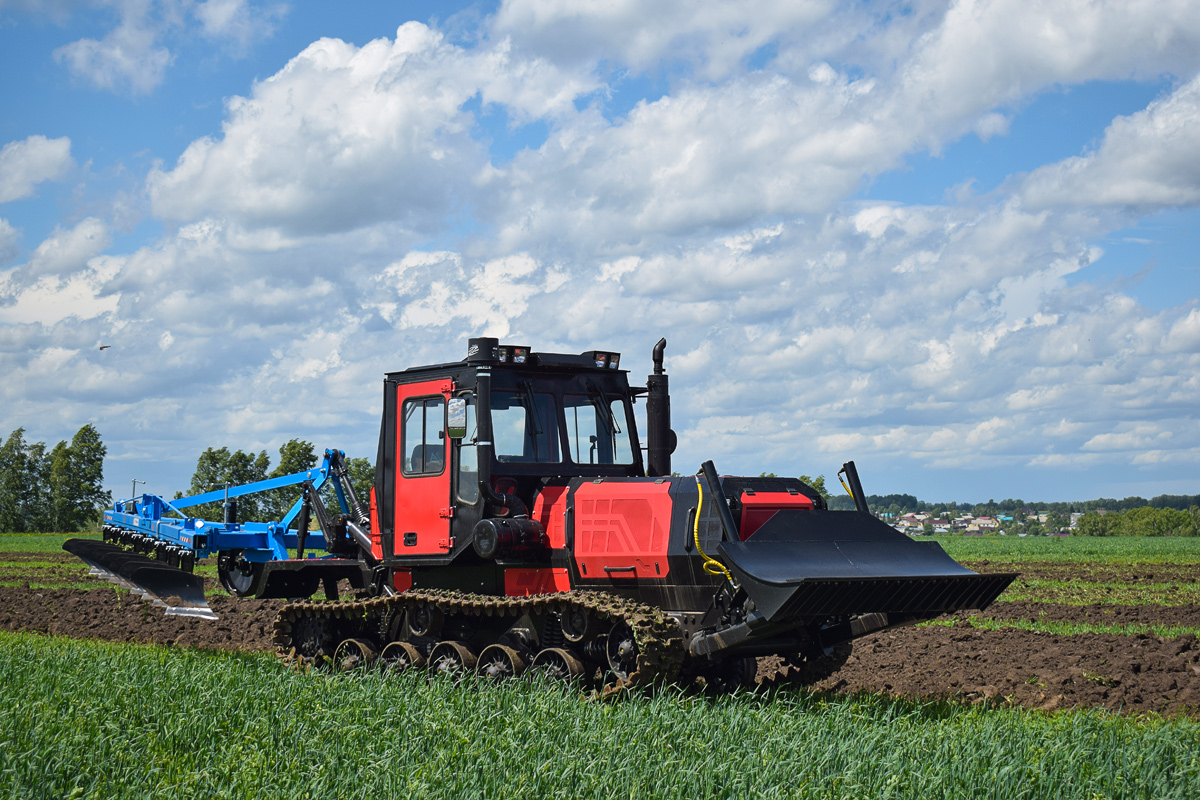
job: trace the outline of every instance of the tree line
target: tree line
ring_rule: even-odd
[[[1110,513],[1102,513],[1090,510],[1079,519],[1072,534],[1084,536],[1200,536],[1200,506],[1194,505],[1187,510],[1164,507],[1146,506]]]
[[[278,464],[272,470],[266,449],[256,453],[239,450],[230,451],[228,447],[208,448],[201,453],[187,491],[175,493],[176,499],[221,489],[224,484],[236,486],[314,469],[319,459],[313,443],[293,438],[280,447]],[[299,486],[290,486],[237,498],[237,521],[266,522],[281,520],[299,497]],[[361,502],[368,503],[370,487],[374,484],[374,469],[369,459],[347,457],[346,462],[352,484]],[[214,521],[224,519],[223,502],[214,502],[185,509],[188,515]],[[330,480],[322,490],[322,501],[329,508],[336,510],[336,501]]]
[[[1091,500],[1062,502],[1027,502],[1019,498],[1008,498],[1000,501],[990,500],[985,503],[945,502],[922,501],[910,494],[867,495],[867,502],[873,512],[889,512],[894,514],[956,512],[982,516],[1013,515],[1023,511],[1057,514],[1128,511],[1147,507],[1185,511],[1194,506],[1200,506],[1200,495],[1160,495],[1148,500],[1139,496],[1131,496],[1120,500],[1113,498],[1099,498]],[[830,498],[830,508],[836,510],[850,510],[854,508],[853,500],[848,495],[840,494]]]
[[[48,451],[44,442],[27,443],[23,426],[12,432],[0,447],[0,532],[13,533],[54,531],[63,533],[90,530],[98,526],[102,509],[111,502],[110,492],[103,490],[103,464],[106,448],[97,429],[88,423],[78,430],[69,443],[63,440]]]

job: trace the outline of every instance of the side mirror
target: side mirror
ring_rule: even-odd
[[[467,432],[467,402],[465,398],[452,398],[447,401],[446,410],[446,432],[448,437],[452,439],[461,439],[465,437]]]

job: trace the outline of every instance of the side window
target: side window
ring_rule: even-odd
[[[410,475],[440,474],[445,468],[444,412],[445,403],[443,397],[413,398],[405,401],[402,409],[403,429],[401,445],[403,454],[403,473]]]
[[[571,459],[578,464],[631,464],[633,459],[627,425],[625,405],[621,398],[607,402],[598,395],[569,394],[564,396],[564,406],[567,436]]]
[[[473,398],[468,396],[466,411],[466,427],[467,433],[459,446],[458,483],[458,498],[466,503],[472,504],[479,499],[476,413]]]

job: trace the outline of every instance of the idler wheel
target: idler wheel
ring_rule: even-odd
[[[598,632],[597,627],[597,620],[585,608],[577,607],[568,607],[561,612],[560,623],[562,632],[566,641],[577,644],[595,637]]]
[[[408,613],[408,623],[410,631],[413,635],[421,637],[435,637],[440,633],[445,616],[441,610],[428,604],[422,604]]]
[[[505,645],[493,644],[484,649],[478,660],[478,671],[481,675],[495,679],[502,679],[512,677],[521,673],[525,670],[526,664],[519,652],[513,648]]]
[[[608,664],[611,671],[619,680],[626,680],[637,670],[638,648],[632,629],[625,622],[617,622],[607,636],[605,651]]]

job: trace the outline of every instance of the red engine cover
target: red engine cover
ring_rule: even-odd
[[[620,482],[585,483],[575,491],[574,538],[576,562],[582,575],[588,578],[632,579],[637,578],[661,578],[668,573],[667,552],[673,502],[669,496],[670,482]]]

